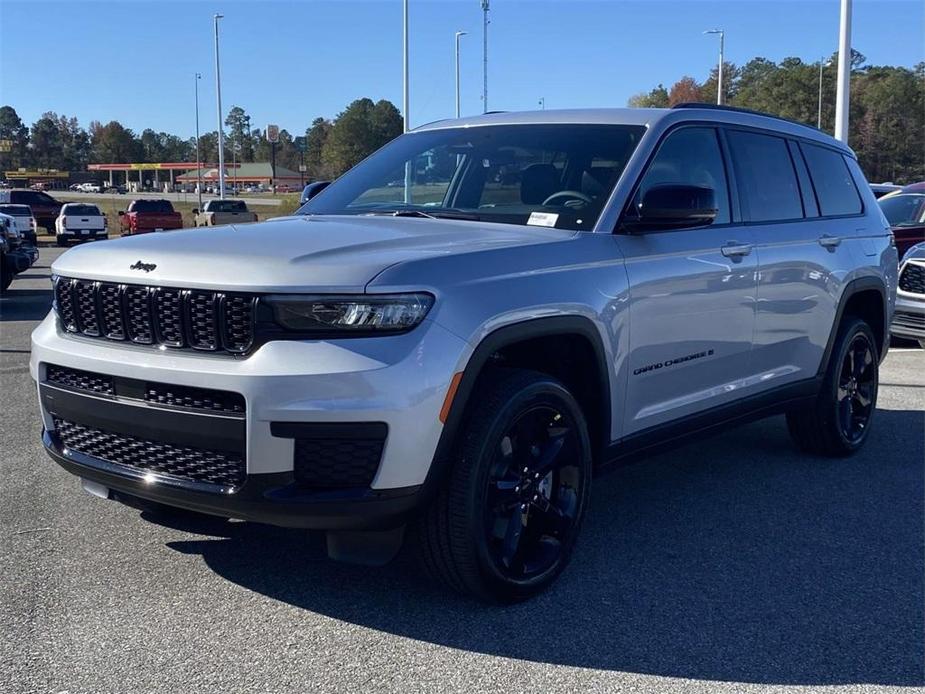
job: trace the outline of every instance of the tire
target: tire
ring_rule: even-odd
[[[5,293],[10,286],[14,277],[13,273],[5,269],[0,269],[0,293]]]
[[[547,588],[568,564],[588,502],[592,469],[591,448],[585,418],[576,400],[560,382],[543,374],[525,370],[499,369],[482,378],[486,381],[472,396],[478,407],[465,421],[455,445],[452,466],[429,507],[419,520],[418,535],[425,566],[436,579],[458,592],[491,602],[513,602],[526,599]]]
[[[845,318],[837,336],[820,392],[812,406],[796,408],[787,413],[787,422],[790,435],[801,450],[812,454],[830,457],[845,457],[858,451],[867,440],[873,415],[875,411],[879,381],[879,357],[873,332],[868,324],[860,318],[850,316]]]
[[[59,247],[65,247],[68,245],[67,240],[60,236],[56,236],[56,245]]]

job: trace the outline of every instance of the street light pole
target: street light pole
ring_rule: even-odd
[[[719,50],[719,60],[717,86],[717,105],[722,105],[724,100],[723,84],[724,62],[724,30],[720,29],[713,29],[702,32],[705,34],[718,34],[720,39]]]
[[[410,106],[409,83],[409,0],[404,0],[403,5],[403,132],[407,133],[410,128],[410,123],[409,112]],[[404,200],[405,204],[410,204],[411,200],[411,160],[405,162],[404,189]]]
[[[199,116],[198,82],[201,78],[201,73],[195,72],[195,97],[196,143],[197,182],[198,208],[201,212],[202,206],[202,193],[201,170],[200,141]]]
[[[483,12],[483,92],[482,96],[483,106],[483,113],[487,113],[488,109],[487,95],[488,91],[488,36],[489,14],[489,0],[481,0],[481,8]]]
[[[841,0],[838,67],[835,124],[834,137],[847,144],[849,129],[849,105],[851,58],[851,25],[852,5],[851,0]]]
[[[460,118],[460,38],[468,33],[467,32],[461,31],[455,31],[455,102],[456,106],[455,111],[456,119]]]
[[[219,37],[218,20],[224,17],[220,14],[214,14],[214,21],[215,53],[215,68],[216,82],[218,133],[218,158],[219,180],[219,194],[222,200],[225,196],[225,181],[224,162],[223,141],[222,118],[221,93],[219,57]]]

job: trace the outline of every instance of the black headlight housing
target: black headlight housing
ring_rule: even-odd
[[[313,295],[285,294],[267,295],[260,298],[258,312],[258,334],[268,338],[302,338],[307,339],[359,337],[405,333],[415,328],[427,315],[434,303],[434,297],[426,293],[403,293],[374,295]]]

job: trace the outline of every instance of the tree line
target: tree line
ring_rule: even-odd
[[[0,106],[0,140],[10,140],[9,151],[0,150],[0,172],[20,168],[83,171],[89,163],[159,162],[197,162],[196,137],[185,138],[147,128],[138,134],[114,120],[105,124],[93,120],[85,130],[75,118],[48,111],[30,126],[25,125],[12,106]],[[276,153],[276,164],[296,171],[303,158],[309,179],[325,179],[338,176],[403,131],[402,115],[390,101],[362,98],[354,101],[333,119],[315,118],[300,137],[305,137],[305,152],[301,151],[295,136],[285,129],[280,130]],[[226,161],[231,161],[233,154],[239,162],[268,162],[271,158],[271,144],[267,141],[265,129],[252,127],[250,117],[241,106],[232,106],[225,120],[224,144]],[[212,131],[199,134],[199,162],[214,163],[218,161],[218,132]]]
[[[849,125],[849,144],[856,152],[862,169],[870,182],[909,183],[925,179],[925,62],[911,68],[867,65],[865,56],[855,50],[852,55]],[[726,104],[770,113],[813,126],[817,125],[821,65],[822,87],[821,129],[829,133],[834,131],[837,53],[829,59],[814,63],[806,63],[795,57],[786,58],[778,63],[761,57],[755,58],[740,67],[728,62],[724,65],[723,88]],[[714,68],[707,79],[701,82],[690,76],[684,76],[668,88],[661,84],[650,91],[631,96],[628,106],[636,107],[667,107],[684,102],[716,103],[718,68]]]

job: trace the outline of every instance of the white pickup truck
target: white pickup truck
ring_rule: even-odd
[[[105,216],[96,205],[84,203],[68,203],[63,205],[55,223],[56,241],[58,246],[66,246],[71,240],[87,240],[104,239],[108,237],[108,224]]]
[[[216,226],[240,223],[249,223],[258,221],[256,213],[250,211],[243,200],[230,200],[214,199],[206,202],[201,211],[194,209],[195,226]]]

